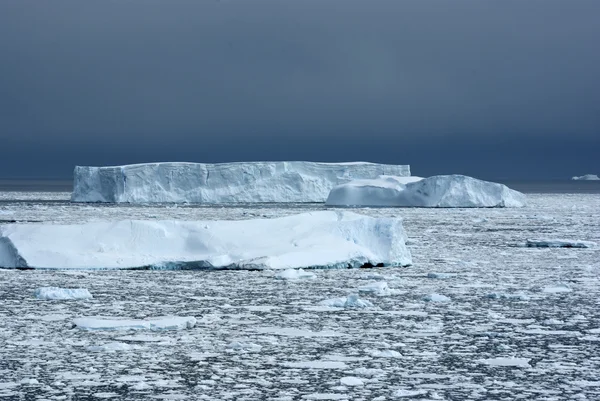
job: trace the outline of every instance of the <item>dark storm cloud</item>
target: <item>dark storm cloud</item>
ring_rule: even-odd
[[[456,155],[464,154],[471,167],[487,163],[472,153],[488,149],[505,152],[491,159],[500,164],[517,157],[527,169],[537,160],[548,165],[569,154],[560,169],[576,162],[577,168],[592,167],[590,147],[600,147],[600,23],[600,4],[596,1],[531,0],[527,1],[263,1],[259,0],[189,1],[134,0],[85,2],[75,1],[6,1],[0,3],[0,135],[11,151],[0,159],[0,168],[28,159],[60,172],[69,171],[73,164],[106,164],[167,159],[209,161],[272,159],[368,160],[396,162],[426,163],[433,170],[440,166],[462,170]],[[560,151],[569,141],[587,145],[579,153]],[[529,159],[518,155],[530,148]]]

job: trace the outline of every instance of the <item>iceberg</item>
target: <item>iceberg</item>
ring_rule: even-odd
[[[245,269],[334,268],[360,267],[364,265],[405,266],[412,264],[410,253],[405,244],[406,236],[401,220],[396,218],[375,218],[345,211],[320,211],[272,219],[260,219],[233,221],[156,221],[128,220],[112,222],[93,222],[71,225],[39,224],[12,224],[0,226],[0,267],[9,268],[66,269]]]
[[[326,201],[326,205],[337,206],[407,207],[471,208],[484,207],[521,207],[525,205],[526,198],[524,194],[513,190],[502,184],[485,181],[462,175],[440,175],[409,182],[404,177],[382,176],[376,179],[366,180],[358,180],[338,185],[332,189]]]
[[[373,305],[370,301],[361,299],[359,297],[357,294],[352,294],[347,297],[343,297],[330,299],[322,301],[318,304],[328,307],[341,308],[366,308],[373,307]]]
[[[600,178],[598,175],[590,174],[585,174],[587,175],[580,176],[576,176],[572,177],[572,180],[578,180],[591,181],[595,181],[600,180]]]
[[[410,167],[406,165],[390,165],[362,162],[337,163],[293,162],[245,162],[212,164],[196,163],[154,163],[104,167],[76,166],[74,172],[74,187],[71,199],[74,202],[113,202],[146,203],[169,202],[211,203],[284,202],[324,202],[330,190],[337,185],[356,179],[374,178],[383,174],[398,176],[410,176]]]

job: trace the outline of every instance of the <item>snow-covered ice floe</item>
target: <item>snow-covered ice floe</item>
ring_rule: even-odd
[[[423,298],[424,301],[429,302],[449,302],[452,300],[448,297],[440,294],[434,293],[426,295]]]
[[[576,240],[558,239],[527,239],[525,246],[528,247],[556,248],[592,248],[597,246],[596,242]]]
[[[113,317],[87,317],[77,318],[73,320],[74,325],[82,329],[91,330],[170,330],[189,329],[194,327],[197,321],[194,317],[188,316],[181,317],[177,316],[170,316],[152,319],[136,320],[125,319]]]
[[[525,205],[526,199],[525,195],[509,188],[502,184],[479,180],[471,177],[460,175],[439,175],[407,183],[407,177],[382,176],[377,179],[350,181],[352,182],[341,184],[332,189],[325,204],[333,206],[412,207],[467,208],[490,207],[521,207]]]
[[[410,253],[405,244],[406,236],[400,218],[375,218],[348,212],[321,211],[278,218],[234,221],[139,221],[95,222],[73,225],[33,224],[13,224],[0,226],[0,268],[93,269],[153,268],[169,269],[241,269],[342,268],[374,265],[393,266],[406,266],[412,263]]]
[[[495,358],[483,359],[478,360],[479,363],[495,367],[514,367],[529,368],[531,367],[529,363],[530,359],[528,358],[503,357],[502,357]]]
[[[197,163],[154,163],[107,167],[76,166],[74,173],[74,189],[72,195],[72,202],[122,202],[139,203],[162,202],[223,203],[238,202],[323,202],[332,188],[337,185],[355,179],[375,178],[380,175],[410,176],[410,169],[408,165],[389,165],[361,162],[339,163],[292,162],[246,162],[211,164]]]
[[[590,174],[585,174],[587,175],[580,176],[576,176],[572,177],[572,180],[578,180],[591,181],[595,181],[600,180],[600,178],[598,175]]]
[[[85,299],[89,299],[93,298],[91,293],[86,289],[80,288],[74,289],[54,287],[42,287],[34,290],[34,296],[39,299],[48,300],[68,300]]]

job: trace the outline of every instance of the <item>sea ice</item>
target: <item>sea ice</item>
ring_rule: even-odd
[[[564,284],[560,284],[556,285],[551,285],[547,286],[542,289],[542,292],[549,293],[555,293],[570,292],[572,291],[570,287],[568,285]]]
[[[289,162],[239,162],[237,163],[205,164],[201,163],[154,163],[106,167],[76,166],[74,173],[74,188],[71,200],[75,202],[119,202],[140,203],[163,202],[220,203],[259,202],[323,202],[332,188],[337,185],[355,179],[374,178],[382,174],[401,176],[410,176],[410,168],[406,165],[389,165],[361,162],[339,163]]]
[[[526,198],[523,194],[498,183],[489,182],[462,175],[440,175],[405,184],[395,177],[384,176],[378,179],[354,181],[339,185],[332,189],[325,204],[333,206],[357,206],[402,207],[478,208],[487,207],[521,207],[525,205]]]
[[[448,297],[440,294],[434,293],[427,295],[423,297],[423,300],[429,302],[449,302],[452,300]]]
[[[347,376],[348,377],[343,377],[340,379],[340,383],[345,386],[363,386],[364,384],[364,380],[362,379],[357,377]]]
[[[558,239],[527,239],[526,243],[526,247],[532,247],[555,248],[591,248],[597,245],[595,242],[587,241],[576,240]]]
[[[491,366],[498,367],[531,367],[529,364],[530,358],[502,357],[497,358],[483,359],[478,360],[479,363],[484,364]]]
[[[118,342],[112,342],[101,345],[87,346],[87,350],[95,352],[115,352],[128,351],[134,348],[135,346],[130,345],[126,343]]]
[[[366,308],[374,306],[370,301],[360,299],[357,294],[352,294],[347,297],[335,298],[322,301],[319,304],[323,306],[333,307],[340,308]]]
[[[34,290],[34,296],[39,299],[46,300],[68,300],[85,299],[89,299],[93,298],[90,292],[86,289],[80,288],[76,289],[72,289],[55,287],[42,287]]]
[[[0,267],[16,268],[80,269],[154,268],[159,269],[203,268],[240,269],[283,269],[309,267],[334,268],[359,267],[368,263],[389,266],[406,266],[412,263],[409,251],[405,244],[406,236],[400,218],[374,218],[349,212],[319,211],[272,219],[208,221],[138,221],[94,222],[72,225],[40,224],[12,224],[0,226]]]
[[[164,330],[170,330],[189,329],[194,327],[196,323],[196,318],[189,316],[183,317],[173,316],[160,318],[139,320],[134,320],[106,317],[86,317],[73,319],[73,323],[80,328],[90,330],[129,330],[133,329]]]
[[[388,286],[387,282],[376,282],[374,283],[359,287],[358,291],[362,293],[371,293],[378,296],[386,296],[392,294],[392,290]]]
[[[305,271],[304,269],[286,269],[286,270],[279,272],[275,275],[275,278],[285,280],[313,279],[317,277],[315,273]]]

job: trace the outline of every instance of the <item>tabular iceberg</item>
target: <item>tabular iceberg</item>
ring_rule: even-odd
[[[234,163],[206,164],[200,163],[155,163],[107,167],[76,166],[74,173],[74,188],[71,199],[75,202],[119,202],[142,203],[172,202],[211,203],[264,202],[323,202],[332,188],[336,185],[356,179],[374,178],[383,174],[399,176],[410,176],[410,169],[408,165],[388,165],[362,162],[340,163],[294,162],[238,162]]]
[[[525,195],[498,183],[489,182],[462,175],[439,175],[412,182],[406,182],[407,177],[382,176],[377,179],[367,180],[358,180],[336,186],[330,193],[325,204],[333,206],[369,206],[392,207],[522,207],[525,203]]]
[[[139,221],[97,222],[74,225],[30,224],[13,224],[0,226],[0,267],[11,268],[80,269],[123,269],[129,268],[200,269],[204,268],[239,269],[336,268],[357,267],[369,264],[404,266],[411,264],[411,256],[405,244],[406,236],[400,218],[374,218],[348,212],[321,211],[278,218],[234,221]]]
[[[572,180],[595,181],[596,181],[600,180],[600,178],[598,175],[590,174],[585,174],[587,175],[580,176],[576,176],[572,177]]]

